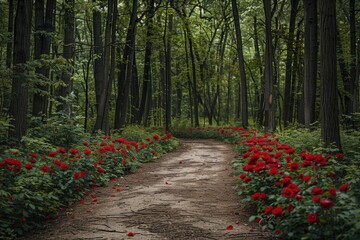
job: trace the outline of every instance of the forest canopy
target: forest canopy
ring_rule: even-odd
[[[335,143],[341,149],[340,126],[347,130],[359,128],[360,22],[360,2],[353,0],[242,0],[123,0],[1,0],[0,5],[0,102],[1,116],[0,121],[1,141],[5,143],[18,143],[30,128],[56,118],[65,118],[68,123],[80,125],[88,132],[102,131],[107,134],[113,129],[122,129],[128,125],[163,126],[169,132],[172,126],[235,125],[244,127],[255,126],[269,132],[294,126],[302,126],[309,128],[320,127],[322,138],[325,144]]]

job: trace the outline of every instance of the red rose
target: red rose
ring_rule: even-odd
[[[303,199],[303,197],[299,194],[298,193],[295,197],[297,201],[298,200],[299,201]]]
[[[104,172],[104,170],[100,167],[97,168],[98,172],[100,172],[102,175]]]
[[[62,147],[58,149],[58,152],[62,153],[66,153],[66,152],[65,148],[62,148]]]
[[[319,220],[319,219],[316,213],[310,213],[309,215],[308,213],[307,220],[308,222],[312,224],[318,222]]]
[[[332,196],[336,196],[336,189],[334,188],[330,188],[329,190],[329,194]]]
[[[264,214],[270,214],[273,209],[273,207],[272,206],[268,206],[266,207],[264,212],[266,213]]]
[[[133,237],[135,234],[136,233],[130,232],[128,232],[127,236]]]
[[[283,189],[282,194],[285,198],[291,198],[295,196],[295,193],[291,188],[287,187]]]
[[[344,155],[343,153],[337,153],[336,156],[336,158],[341,159],[343,159]]]
[[[87,149],[85,149],[84,152],[85,155],[90,155],[91,154],[91,150]]]
[[[78,153],[78,149],[72,149],[69,151],[72,155],[76,155]]]
[[[296,208],[294,206],[290,204],[290,206],[289,204],[286,208],[289,213],[290,213]]]
[[[49,157],[53,157],[57,155],[57,152],[49,152],[48,155]]]
[[[73,178],[77,180],[78,179],[80,178],[80,174],[77,172],[75,172],[73,176]]]
[[[317,187],[316,187],[312,189],[312,195],[319,195],[323,193],[323,190],[321,188]]]
[[[37,158],[38,154],[34,153],[29,154],[32,156],[30,157]]]
[[[278,217],[283,216],[284,212],[283,214],[283,210],[281,206],[279,206],[277,207],[272,210],[272,214],[276,217]]]
[[[351,184],[343,184],[343,185],[339,187],[339,191],[344,192],[345,192],[349,189],[350,185]]]
[[[48,172],[50,168],[49,166],[45,165],[41,167],[41,171],[46,172]]]
[[[153,136],[154,140],[157,140],[155,141],[159,140],[159,136],[158,135],[155,135]]]
[[[325,200],[322,200],[320,204],[321,204],[321,207],[325,209],[329,209],[333,207],[335,205],[330,201],[332,200],[327,199],[323,199]]]
[[[313,198],[313,202],[319,202],[320,200],[320,196],[316,195],[318,196],[314,196]]]
[[[31,170],[33,167],[33,165],[29,163],[30,164],[26,164],[25,167],[27,170]]]
[[[240,175],[239,178],[241,179],[245,179],[246,178],[246,174],[244,173]]]

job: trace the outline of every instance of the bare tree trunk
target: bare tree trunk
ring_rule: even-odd
[[[317,0],[304,0],[305,18],[305,54],[303,88],[304,104],[304,117],[305,125],[308,129],[312,123],[316,121],[315,111],[316,93],[317,71],[317,54],[318,50],[317,17]]]
[[[8,0],[8,4],[9,8],[8,13],[8,34],[13,37],[11,39],[13,39],[14,17],[14,0]],[[9,40],[7,44],[6,64],[6,65],[9,69],[11,66],[13,50],[13,42],[10,40]]]
[[[336,0],[320,0],[320,46],[321,62],[320,66],[321,76],[320,80],[321,92],[320,107],[321,105],[321,135],[324,142],[325,146],[329,146],[334,143],[341,150],[340,134],[339,127],[339,120],[337,88],[337,65],[336,61],[337,57],[336,42]]]
[[[265,84],[264,93],[265,105],[265,132],[271,132],[275,131],[276,126],[275,117],[275,104],[273,100],[274,99],[273,86],[273,53],[272,44],[271,21],[271,0],[263,0],[264,7],[265,13],[266,37],[265,63]]]
[[[294,44],[294,36],[295,30],[296,18],[298,11],[299,0],[292,0],[291,3],[291,11],[290,18],[289,31],[287,43],[287,47],[286,68],[285,85],[284,90],[283,113],[284,128],[285,127],[286,127],[290,121],[290,117],[291,113],[290,111],[291,107],[291,100],[290,102],[291,97],[294,93],[295,92],[291,92],[292,86],[291,87],[292,81],[292,75]]]
[[[11,94],[9,114],[13,119],[9,123],[15,127],[9,129],[9,138],[19,142],[26,133],[27,127],[27,117],[28,95],[28,71],[26,66],[25,66],[30,57],[30,40],[32,16],[32,8],[33,4],[31,0],[18,0],[15,21],[14,29],[13,62],[13,73],[12,90]]]
[[[166,49],[165,54],[165,69],[166,81],[165,88],[166,86],[165,95],[166,100],[165,103],[165,129],[168,133],[170,131],[171,119],[171,102],[172,86],[171,76],[172,78],[171,69],[172,66],[171,61],[171,54],[172,48],[171,44],[173,31],[173,15],[171,12],[168,16],[168,29],[165,33],[164,37],[165,49]],[[174,6],[174,0],[169,0],[170,6],[172,9]]]
[[[239,62],[239,66],[241,78],[241,106],[242,126],[247,129],[248,123],[248,110],[247,89],[247,84],[245,66],[242,46],[243,46],[242,40],[241,29],[240,25],[238,9],[237,5],[236,0],[232,0],[232,8],[233,14],[236,33],[237,47],[238,58]]]

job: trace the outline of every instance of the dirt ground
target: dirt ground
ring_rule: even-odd
[[[113,181],[108,187],[99,188],[86,199],[84,203],[78,203],[67,209],[61,218],[50,222],[46,228],[28,235],[24,239],[34,240],[43,239],[171,239],[266,239],[268,235],[260,230],[256,223],[252,224],[248,223],[251,210],[242,207],[235,188],[235,179],[232,175],[230,163],[235,154],[231,146],[212,140],[183,140],[182,147],[175,151],[164,156],[152,163],[144,164],[138,172],[125,176],[117,181]],[[135,236],[127,236],[130,231]],[[229,225],[233,226],[232,230],[227,229]]]

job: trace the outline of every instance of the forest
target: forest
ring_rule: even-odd
[[[32,223],[23,223],[33,215],[41,218],[82,198],[90,187],[104,184],[110,179],[134,171],[144,162],[152,160],[179,147],[182,138],[213,138],[233,144],[238,152],[234,167],[242,178],[241,187],[252,187],[240,193],[256,199],[259,211],[263,213],[266,205],[260,204],[268,182],[261,182],[253,169],[259,159],[269,165],[260,170],[269,169],[271,181],[280,175],[300,173],[301,190],[296,191],[285,186],[290,196],[279,190],[279,202],[282,207],[300,191],[311,196],[310,187],[319,183],[323,189],[333,190],[324,197],[331,198],[338,194],[340,219],[337,223],[316,206],[312,213],[306,206],[316,201],[309,197],[298,209],[306,209],[308,214],[322,213],[331,224],[325,225],[323,239],[349,230],[349,238],[359,236],[360,225],[353,221],[359,217],[360,188],[359,164],[360,154],[360,1],[350,0],[106,0],[0,0],[0,210],[0,231],[10,238],[22,234],[33,227]],[[306,224],[319,224],[325,222],[313,215],[295,229],[276,219],[284,214],[274,214],[275,221],[289,231],[287,237],[292,240],[293,235]],[[273,158],[284,163],[285,172],[275,168],[266,158]],[[309,232],[308,239],[318,239],[316,228],[312,225],[302,233]],[[307,175],[311,175],[318,180],[309,186]],[[30,191],[24,195],[21,191],[28,185]],[[261,158],[257,154],[260,148],[266,156]],[[249,175],[259,180],[248,183]],[[312,162],[313,170],[305,170]],[[1,213],[10,218],[3,221]],[[27,200],[23,211],[18,210]],[[293,226],[301,220],[294,218]],[[44,199],[50,204],[41,206]],[[260,219],[258,214],[250,220]],[[40,170],[32,174],[32,168]],[[109,164],[105,159],[114,159]]]
[[[18,142],[32,126],[59,115],[81,125],[89,132],[102,131],[108,134],[111,129],[122,129],[127,125],[164,126],[169,131],[172,126],[184,124],[191,126],[223,125],[256,126],[270,132],[290,126],[321,127],[323,140],[326,144],[335,143],[340,146],[339,127],[342,123],[348,128],[358,127],[360,50],[359,37],[359,2],[354,0],[324,1],[269,1],[219,1],[213,0],[163,1],[159,0],[95,1],[53,0],[19,1],[1,1],[1,35],[0,56],[1,90],[0,97],[2,139],[6,142],[11,141]]]

